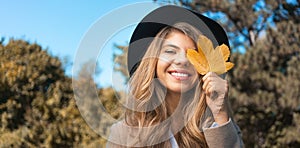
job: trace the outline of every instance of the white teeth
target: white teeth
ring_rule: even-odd
[[[179,77],[188,77],[188,74],[184,73],[178,73],[175,72],[171,73],[171,75]]]

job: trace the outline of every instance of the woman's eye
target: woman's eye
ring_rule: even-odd
[[[175,54],[176,52],[176,51],[171,49],[167,49],[166,51],[165,49],[165,53]]]

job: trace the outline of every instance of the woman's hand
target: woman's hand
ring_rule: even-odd
[[[202,78],[203,84],[202,88],[205,93],[206,97],[206,102],[208,106],[212,112],[215,120],[218,124],[222,124],[228,121],[228,114],[226,105],[228,100],[227,101],[228,89],[228,83],[227,81],[223,79],[215,73],[213,72],[209,72]]]

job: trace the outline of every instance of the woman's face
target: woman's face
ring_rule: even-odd
[[[192,39],[182,33],[178,31],[172,31],[166,38],[162,46],[157,65],[156,70],[157,77],[158,77],[160,82],[167,88],[169,92],[180,93],[184,93],[193,88],[197,80],[198,76],[197,72],[187,59],[186,54],[187,49],[197,49]]]

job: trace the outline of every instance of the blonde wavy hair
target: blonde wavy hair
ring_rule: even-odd
[[[199,80],[195,86],[190,90],[182,95],[180,101],[175,111],[171,116],[169,111],[168,113],[167,105],[165,101],[166,88],[156,80],[156,68],[161,48],[164,41],[169,34],[173,32],[180,32],[190,37],[196,43],[196,42],[201,32],[187,23],[177,23],[177,24],[163,28],[156,36],[149,46],[143,58],[135,72],[129,80],[129,94],[128,103],[131,103],[132,108],[125,111],[125,121],[127,125],[141,128],[141,129],[136,136],[136,140],[131,142],[134,147],[138,142],[140,146],[151,147],[171,147],[171,144],[169,140],[170,136],[169,131],[173,131],[175,135],[179,147],[200,147],[204,148],[208,147],[203,133],[201,130],[203,118],[207,107],[204,93],[201,92],[202,88],[201,75],[199,75]],[[181,122],[184,121],[183,126],[178,126],[178,122]],[[146,130],[145,127],[154,127],[150,129]]]

